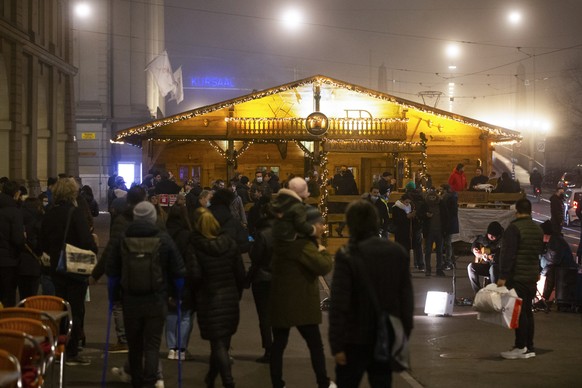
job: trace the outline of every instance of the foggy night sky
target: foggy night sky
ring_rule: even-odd
[[[318,74],[378,90],[378,67],[383,64],[387,67],[388,86],[384,92],[406,99],[423,102],[417,93],[426,89],[444,92],[438,107],[475,118],[492,120],[501,114],[515,114],[517,67],[520,60],[526,69],[525,81],[528,109],[538,115],[551,115],[551,104],[559,98],[565,69],[582,68],[582,0],[534,0],[522,1],[500,0],[360,0],[277,1],[260,0],[165,0],[166,47],[174,69],[181,65],[184,73],[184,86],[189,87],[191,77],[211,77],[231,81],[234,87],[243,90],[186,90],[184,103],[167,105],[170,114],[249,93],[253,89],[262,89]],[[280,19],[283,11],[292,5],[303,12],[305,23],[295,31],[285,30]],[[448,59],[444,49],[450,42],[458,42],[462,54],[455,60]],[[507,17],[510,10],[520,10],[523,18],[519,25],[511,25]],[[455,82],[454,103],[449,105],[448,84]],[[448,70],[450,64],[457,65],[457,70]]]

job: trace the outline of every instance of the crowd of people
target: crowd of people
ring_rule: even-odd
[[[218,178],[207,188],[194,179],[178,184],[170,172],[150,170],[141,183],[127,187],[124,178],[115,174],[108,181],[107,203],[111,218],[109,239],[90,277],[62,273],[57,267],[64,242],[97,253],[98,239],[93,229],[93,217],[99,216],[99,207],[90,188],[65,175],[49,179],[47,190],[36,197],[27,197],[25,188],[3,177],[0,186],[0,300],[5,307],[15,306],[17,293],[21,299],[40,292],[60,296],[71,303],[74,327],[67,348],[66,365],[88,365],[91,361],[78,353],[85,340],[83,328],[87,287],[107,275],[109,306],[114,319],[117,343],[109,345],[112,352],[129,352],[125,366],[112,368],[113,374],[136,387],[164,387],[159,355],[164,333],[168,359],[183,360],[189,357],[188,345],[196,317],[201,337],[211,344],[210,366],[203,383],[212,388],[218,375],[225,387],[234,387],[229,348],[239,322],[239,301],[245,288],[250,288],[255,302],[263,353],[256,362],[269,364],[272,387],[283,387],[283,356],[291,329],[295,327],[307,343],[318,388],[335,386],[325,367],[324,347],[319,328],[321,317],[318,278],[332,271],[332,258],[320,241],[326,227],[319,209],[304,204],[306,199],[319,193],[322,182],[315,170],[305,178],[290,176],[283,183],[272,171],[258,171],[252,179],[238,174],[227,182]],[[468,185],[462,163],[456,166],[447,183],[433,188],[431,179],[409,180],[397,202],[390,203],[390,194],[396,191],[396,180],[386,171],[359,200],[330,212],[345,212],[346,220],[335,229],[341,237],[345,225],[351,233],[347,244],[336,256],[331,292],[329,341],[336,363],[336,380],[339,387],[357,386],[366,371],[372,386],[390,386],[391,368],[373,359],[373,308],[361,282],[369,278],[383,308],[401,319],[407,336],[411,334],[413,305],[410,266],[431,277],[433,245],[436,258],[435,274],[441,277],[456,264],[450,237],[459,232],[458,191],[469,190],[519,190],[519,184],[504,173],[498,181],[485,176],[480,166]],[[467,269],[472,288],[477,293],[482,286],[481,275],[490,282],[515,287],[519,295],[533,301],[534,252],[543,254],[546,283],[540,303],[548,303],[554,283],[556,267],[573,265],[572,254],[560,233],[561,221],[552,219],[538,228],[531,220],[531,203],[522,199],[516,204],[518,217],[506,230],[495,221],[471,245],[475,260]],[[523,312],[513,351],[504,353],[506,358],[528,358],[535,355],[533,348],[533,317]],[[337,195],[359,194],[353,173],[343,165],[327,184]],[[248,252],[252,264],[246,271],[241,257]],[[175,197],[175,203],[159,203]]]

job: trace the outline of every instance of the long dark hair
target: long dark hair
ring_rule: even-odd
[[[379,218],[377,209],[368,201],[362,200],[358,200],[349,204],[346,213],[346,222],[349,229],[350,239],[353,242],[361,241],[370,237],[377,235],[379,228]]]

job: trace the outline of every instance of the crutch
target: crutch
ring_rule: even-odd
[[[178,357],[178,388],[182,388],[182,350],[181,345],[182,347],[181,338],[181,297],[180,292],[178,292],[177,299],[177,335]]]
[[[109,301],[108,314],[105,345],[104,350],[104,357],[101,382],[101,387],[104,388],[106,387],[106,379],[108,364],[108,352],[110,337],[111,320],[113,307],[113,301]]]

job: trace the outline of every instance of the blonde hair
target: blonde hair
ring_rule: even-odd
[[[52,197],[54,203],[65,202],[70,202],[76,205],[76,199],[79,193],[79,188],[74,178],[59,178],[52,188]]]
[[[207,239],[215,239],[218,235],[220,231],[220,225],[219,223],[210,211],[205,208],[200,207],[195,210],[195,221],[194,228]]]

